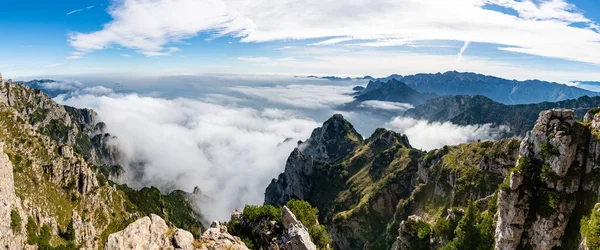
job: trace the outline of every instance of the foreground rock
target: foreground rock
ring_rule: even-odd
[[[207,250],[216,250],[220,249],[235,250],[244,250],[248,249],[246,245],[237,237],[230,235],[227,231],[227,226],[222,226],[217,222],[213,222],[210,228],[205,232],[203,234],[201,238],[201,243],[198,249]]]
[[[157,215],[152,214],[136,221],[127,226],[124,230],[110,235],[105,245],[105,250],[129,249],[175,249],[190,250],[194,249],[209,250],[248,250],[246,246],[240,239],[229,234],[225,226],[221,226],[217,223],[213,223],[212,227],[205,231],[199,240],[194,239],[193,234],[185,230],[168,226],[166,222]]]
[[[164,220],[157,215],[151,214],[150,216],[144,217],[130,224],[122,231],[109,235],[107,242],[104,249],[106,250],[129,249],[174,249],[172,237],[177,229],[169,228]],[[181,244],[180,248],[185,249],[193,249],[193,242],[185,241],[177,244]]]
[[[316,250],[316,246],[311,240],[308,230],[301,222],[297,220],[295,215],[285,206],[283,206],[282,213],[282,218],[284,226],[287,229],[284,233],[280,240],[281,242],[281,249],[288,250]]]
[[[542,112],[535,126],[528,134],[520,149],[520,161],[507,178],[507,185],[499,190],[498,201],[498,220],[495,233],[496,239],[496,249],[516,249],[520,247],[529,247],[533,249],[551,249],[569,244],[568,239],[575,239],[578,233],[572,230],[566,230],[569,223],[579,223],[581,217],[574,212],[580,198],[579,206],[585,207],[590,200],[585,192],[598,190],[591,170],[599,168],[596,159],[587,157],[600,155],[596,149],[595,137],[590,132],[590,127],[575,121],[573,110],[551,110]],[[595,120],[588,115],[586,121]]]

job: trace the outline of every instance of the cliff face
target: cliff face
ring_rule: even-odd
[[[196,230],[195,236],[202,227],[199,220],[182,193],[162,194],[157,189],[133,190],[123,185],[117,185],[107,180],[105,175],[96,171],[101,163],[112,164],[118,159],[118,151],[105,139],[100,143],[93,143],[93,138],[99,135],[103,138],[109,136],[103,132],[104,125],[97,122],[96,113],[91,110],[79,109],[58,105],[41,91],[9,82],[0,82],[0,249],[49,249],[57,246],[63,249],[97,249],[102,247],[110,234],[122,229],[138,218],[153,213],[163,215],[171,223]]]
[[[464,206],[470,198],[480,200],[489,199],[503,180],[504,176],[515,163],[519,140],[505,140],[497,142],[479,142],[449,147],[427,153],[412,148],[406,136],[383,129],[378,129],[367,139],[363,140],[356,136],[354,129],[338,130],[326,129],[333,126],[351,128],[351,125],[340,116],[336,115],[324,123],[322,127],[315,130],[310,138],[291,153],[284,172],[270,184],[265,193],[265,204],[280,205],[291,199],[304,199],[321,210],[320,219],[333,237],[333,246],[338,249],[389,248],[395,239],[400,222],[413,213],[426,217],[428,222],[435,222],[440,214],[445,214],[445,210],[453,206]],[[339,141],[353,141],[343,150],[322,150],[330,144],[341,145]],[[332,152],[333,157],[323,156]]]
[[[573,110],[551,110],[542,112],[533,130],[529,132],[521,147],[519,164],[512,170],[507,182],[499,191],[498,202],[498,221],[496,229],[496,249],[515,249],[520,246],[529,246],[535,249],[551,249],[555,247],[573,248],[581,242],[586,232],[580,232],[582,218],[589,215],[598,199],[598,191],[600,187],[598,181],[600,165],[598,159],[598,132],[600,116],[589,112],[583,124],[575,121]]]

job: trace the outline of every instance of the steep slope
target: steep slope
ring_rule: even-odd
[[[333,246],[337,249],[389,248],[397,235],[398,223],[411,214],[431,214],[432,219],[454,205],[459,206],[466,205],[469,198],[483,199],[493,194],[510,167],[514,166],[518,144],[517,140],[506,140],[498,142],[478,142],[452,147],[448,147],[428,153],[411,148],[407,137],[381,128],[377,130],[367,140],[357,139],[351,125],[339,115],[335,115],[314,132],[306,142],[301,142],[288,159],[284,173],[272,181],[265,193],[265,204],[281,205],[291,199],[303,199],[315,206],[321,211],[320,217],[333,237]],[[332,145],[337,145],[339,141],[353,141],[343,151],[335,150],[315,150],[315,145],[322,149]],[[335,130],[331,127],[339,127],[350,128],[345,130]],[[328,131],[325,136],[319,136],[323,131]],[[330,154],[337,157],[326,157]],[[346,152],[342,156],[339,152]]]
[[[406,137],[380,128],[368,139],[355,141],[343,151],[313,150],[313,144],[325,148],[341,141],[350,141],[352,130],[327,130],[335,123],[337,127],[352,128],[339,114],[314,131],[331,131],[325,136],[317,132],[290,155],[284,173],[272,181],[265,193],[265,203],[279,205],[291,199],[304,199],[318,208],[323,213],[319,216],[333,237],[332,247],[339,249],[595,249],[600,246],[599,194],[600,186],[600,108],[589,109],[582,122],[576,121],[573,110],[555,109],[541,112],[535,125],[522,142],[514,139],[480,142],[445,147],[429,152],[412,149]]]
[[[433,93],[444,96],[447,95],[484,95],[495,101],[506,104],[521,104],[545,102],[546,101],[553,102],[577,98],[585,95],[592,96],[597,96],[599,93],[561,84],[535,80],[520,81],[503,79],[496,77],[472,73],[461,73],[454,71],[450,71],[445,73],[429,74],[420,74],[405,76],[399,79],[411,88],[422,93]]]
[[[110,233],[123,229],[130,222],[151,212],[164,216],[169,222],[193,231],[197,236],[201,227],[200,219],[193,211],[184,194],[178,192],[167,195],[144,191],[128,190],[126,186],[118,186],[107,180],[105,176],[94,170],[100,167],[91,164],[113,162],[116,152],[112,147],[95,147],[90,138],[95,133],[102,134],[97,130],[105,125],[96,122],[94,111],[76,109],[59,105],[42,92],[10,81],[4,82],[0,79],[0,141],[2,145],[0,155],[0,214],[3,218],[0,227],[0,248],[19,249],[37,247],[43,249],[51,249],[58,247],[65,249],[100,249]]]
[[[589,108],[600,106],[600,97],[592,97],[584,96],[577,99],[566,100],[558,102],[546,102],[534,104],[505,105],[494,101],[486,97],[477,95],[473,96],[463,96],[448,96],[435,98],[428,101],[422,105],[406,111],[405,116],[427,120],[433,122],[450,122],[461,125],[484,124],[491,123],[495,125],[506,125],[511,129],[507,136],[517,135],[522,136],[533,127],[540,111],[556,108],[565,108],[575,110],[575,117],[581,120]]]
[[[435,94],[423,93],[418,92],[406,85],[406,84],[395,79],[393,79],[386,81],[382,81],[374,80],[370,81],[364,90],[360,91],[359,95],[355,96],[356,101],[364,101],[373,100],[395,102],[408,103],[414,105],[420,105],[424,103],[428,100],[436,96]]]

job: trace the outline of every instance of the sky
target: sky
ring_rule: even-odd
[[[521,80],[538,79],[598,88],[597,83],[584,83],[578,81],[600,81],[600,2],[588,0],[569,1],[561,0],[362,0],[113,0],[1,0],[0,5],[0,71],[6,79],[24,80],[47,78],[59,80],[40,86],[48,90],[60,90],[63,94],[52,97],[59,103],[76,107],[95,109],[111,134],[115,135],[127,176],[123,182],[134,187],[157,186],[164,192],[179,189],[190,192],[198,185],[204,195],[196,203],[207,220],[227,220],[232,209],[242,209],[245,204],[262,204],[266,186],[284,170],[287,158],[300,140],[305,141],[313,130],[335,113],[343,114],[366,139],[376,128],[383,127],[407,135],[413,147],[426,150],[478,140],[497,139],[508,128],[486,124],[462,126],[450,123],[433,123],[401,116],[412,104],[366,100],[350,111],[345,104],[353,101],[354,86],[368,84],[365,80],[333,81],[296,76],[321,75],[351,76],[432,73],[454,70],[474,72]],[[131,162],[144,162],[142,175],[137,174],[138,167]]]
[[[289,1],[245,0],[65,0],[57,1],[34,0],[3,0],[0,4],[0,29],[3,35],[0,41],[0,71],[7,77],[26,80],[42,76],[62,77],[84,75],[139,75],[146,76],[224,74],[382,76],[393,74],[433,73],[451,70],[478,72],[513,79],[540,79],[560,82],[600,80],[600,2],[588,0],[381,0],[374,1],[304,0]]]

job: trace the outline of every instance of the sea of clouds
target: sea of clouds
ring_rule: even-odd
[[[295,80],[271,82],[267,84],[256,84],[256,80],[250,81],[225,79],[228,84],[180,85],[172,82],[168,85],[155,84],[153,89],[147,85],[123,85],[127,83],[94,85],[76,83],[69,87],[54,84],[50,86],[69,90],[53,98],[60,103],[71,106],[92,108],[98,112],[99,118],[107,124],[109,133],[117,136],[123,157],[122,163],[127,172],[130,162],[143,162],[143,174],[131,174],[126,180],[127,184],[137,188],[153,185],[166,192],[176,189],[191,192],[197,185],[207,198],[197,202],[198,207],[207,220],[228,220],[232,210],[243,208],[245,204],[262,204],[266,186],[284,170],[286,159],[299,141],[307,139],[313,130],[334,113],[342,113],[366,139],[378,127],[384,127],[406,134],[414,147],[426,150],[482,139],[495,139],[503,128],[496,128],[489,125],[461,126],[449,123],[434,123],[402,117],[389,117],[390,112],[396,112],[400,115],[412,106],[406,104],[372,101],[362,103],[359,110],[340,110],[340,106],[353,101],[351,88],[367,82],[349,82],[342,84],[325,81],[299,82]],[[183,90],[179,97],[173,88]],[[381,110],[386,111],[386,116],[377,115]]]

